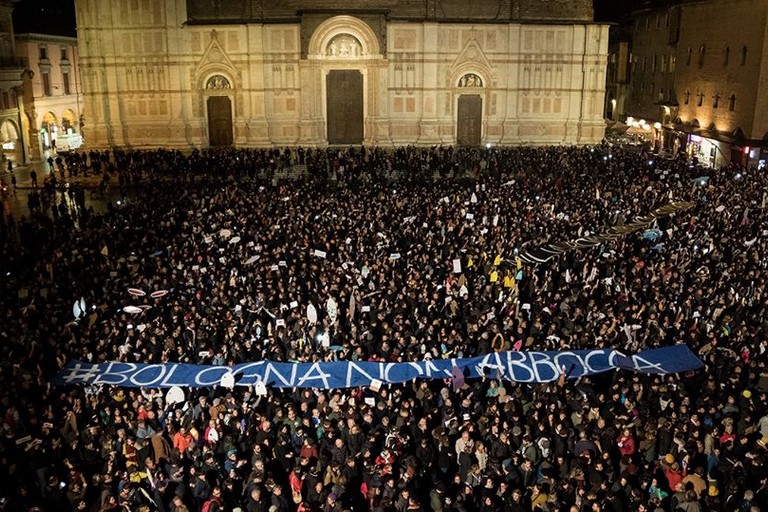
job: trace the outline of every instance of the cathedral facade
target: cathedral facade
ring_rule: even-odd
[[[593,23],[591,0],[333,0],[76,0],[84,108],[83,134],[90,147],[318,146],[359,144],[372,145],[444,145],[583,144],[599,142],[604,135],[603,107],[609,26]]]

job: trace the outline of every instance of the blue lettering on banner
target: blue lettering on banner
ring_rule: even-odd
[[[702,361],[684,344],[649,350],[629,356],[612,349],[495,353],[471,358],[430,360],[399,363],[366,362],[288,363],[261,361],[229,366],[195,365],[177,363],[147,364],[112,362],[92,364],[80,361],[71,361],[53,378],[56,385],[113,385],[121,387],[145,387],[162,388],[176,385],[190,388],[218,386],[223,375],[232,374],[238,386],[251,386],[263,381],[268,386],[283,388],[313,388],[334,389],[369,386],[376,380],[392,384],[407,382],[415,378],[442,379],[451,377],[453,365],[457,367],[469,378],[488,377],[518,382],[541,383],[559,380],[562,371],[570,379],[621,369],[644,374],[667,374],[697,370],[703,367]]]

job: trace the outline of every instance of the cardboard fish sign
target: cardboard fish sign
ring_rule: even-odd
[[[221,377],[220,384],[223,387],[230,389],[234,388],[235,384],[235,380],[234,376],[231,372],[227,372]]]
[[[143,311],[140,307],[132,306],[126,306],[122,309],[125,313],[134,314],[140,313]]]
[[[478,203],[478,199],[476,194],[473,192],[470,199],[471,203],[475,204]]]
[[[227,239],[232,236],[232,231],[229,229],[223,228],[225,229],[221,229],[219,233],[220,237],[226,240]]]
[[[84,298],[81,298],[73,303],[73,315],[76,321],[78,320],[86,315],[86,306]]]
[[[256,396],[262,397],[267,395],[268,394],[266,384],[262,381],[258,381],[255,386],[254,389]]]
[[[166,395],[166,402],[169,404],[174,404],[181,403],[185,401],[185,396],[184,392],[182,388],[178,386],[172,386]]]
[[[317,312],[317,311],[313,304],[308,304],[306,312],[306,316],[310,324],[316,324],[318,319]]]
[[[137,288],[128,288],[128,293],[133,296],[136,297],[145,296],[146,294],[147,293],[142,290]]]
[[[326,310],[328,314],[331,324],[335,324],[337,318],[338,312],[338,307],[336,302],[333,297],[329,297],[329,298],[326,304]]]

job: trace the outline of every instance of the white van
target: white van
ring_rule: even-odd
[[[56,138],[56,146],[57,152],[67,152],[75,150],[81,147],[83,143],[83,139],[81,135],[76,133],[60,135]]]

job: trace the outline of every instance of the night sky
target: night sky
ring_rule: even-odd
[[[16,34],[27,33],[40,33],[75,37],[76,33],[75,27],[76,23],[75,19],[74,0],[22,0],[14,6],[13,17],[14,30]]]
[[[15,33],[42,33],[71,36],[76,36],[74,6],[75,0],[22,0],[15,5],[13,17]],[[595,10],[595,17],[597,21],[619,22],[621,18],[635,9],[642,7],[649,0],[594,0]]]

